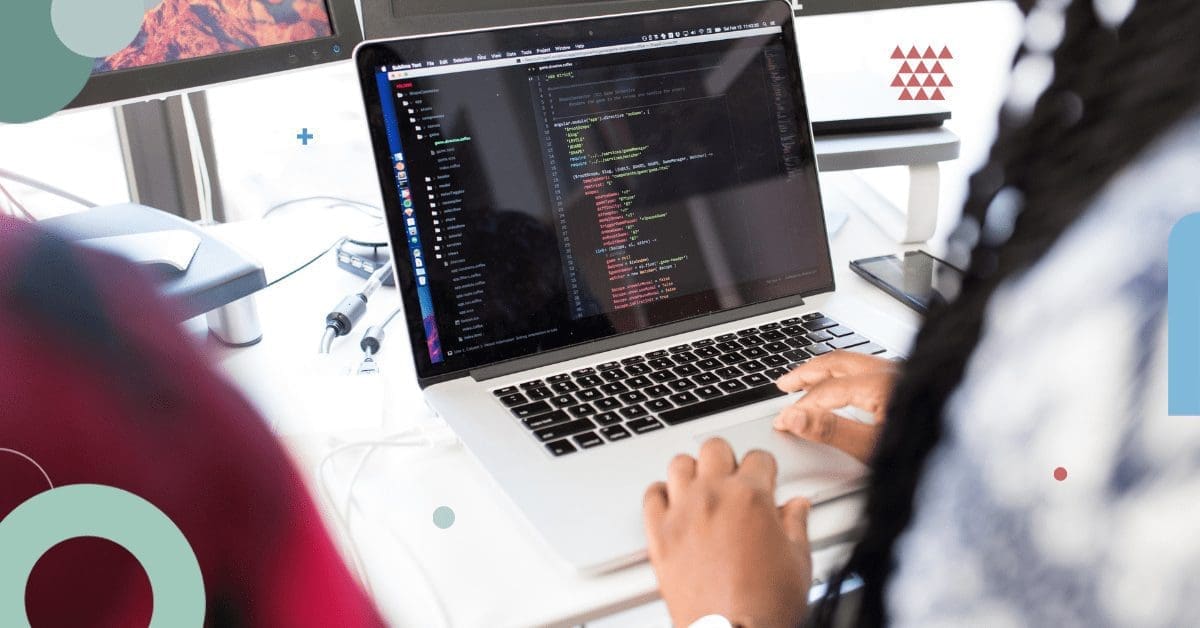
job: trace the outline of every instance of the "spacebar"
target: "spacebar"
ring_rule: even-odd
[[[781,390],[772,383],[708,400],[698,403],[658,413],[660,418],[669,425],[675,425],[723,411],[747,405],[761,401],[785,395]]]

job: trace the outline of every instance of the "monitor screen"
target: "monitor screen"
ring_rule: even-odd
[[[97,74],[174,62],[329,37],[333,35],[331,16],[325,0],[163,0],[157,6],[147,11],[141,29],[133,42],[126,48],[108,57],[97,60],[93,73]]]
[[[428,377],[779,298],[812,293],[833,286],[813,152],[787,4],[757,3],[371,44],[359,50],[359,66],[388,209],[389,225],[420,375]]]

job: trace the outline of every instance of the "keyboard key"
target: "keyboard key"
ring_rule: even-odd
[[[838,322],[826,317],[816,317],[818,318],[806,319],[802,326],[809,331],[816,331],[837,326]]]
[[[618,398],[623,402],[627,404],[636,404],[646,400],[648,397],[640,391],[633,391],[619,394]]]
[[[627,376],[626,372],[620,368],[614,368],[602,371],[601,372],[601,378],[610,382],[617,381],[626,378]]]
[[[783,342],[791,348],[804,348],[814,343],[803,336],[798,336],[796,337],[790,338]]]
[[[714,386],[706,385],[695,390],[696,395],[704,400],[712,399],[724,395],[721,391]]]
[[[656,371],[650,374],[649,376],[654,382],[663,383],[676,379],[677,377],[672,371],[664,369],[665,370]]]
[[[817,331],[806,334],[805,337],[815,343],[818,342],[826,342],[833,339],[833,335],[825,331]]]
[[[746,360],[747,359],[738,353],[726,353],[719,357],[720,361],[728,365],[732,365]]]
[[[620,407],[621,403],[618,399],[610,397],[604,397],[593,402],[593,404],[598,410],[603,411],[613,410]]]
[[[788,345],[783,342],[770,342],[762,347],[766,352],[771,353],[781,353],[789,348]]]
[[[817,319],[824,318],[824,314],[820,312],[815,312],[813,313],[806,314],[801,317],[803,321],[807,321]]]
[[[561,410],[556,410],[549,413],[536,415],[522,419],[522,422],[527,429],[535,430],[569,421],[570,419],[566,413]]]
[[[738,352],[743,348],[742,345],[736,342],[724,342],[716,345],[716,348],[720,350],[723,353],[734,353]]]
[[[564,373],[549,377],[546,381],[552,384],[560,382],[569,381],[570,379],[570,374]]]
[[[602,384],[603,380],[599,377],[595,375],[586,375],[577,379],[576,380],[576,384],[581,387],[586,388],[590,388],[598,386]]]
[[[530,399],[537,400],[545,399],[554,396],[553,392],[544,386],[527,390],[526,394]]]
[[[802,318],[795,317],[789,318],[779,322],[783,326],[791,326],[798,325],[802,322]]]
[[[849,348],[848,351],[870,355],[875,355],[883,353],[887,350],[874,343],[868,343],[866,344],[860,345]]]
[[[681,377],[688,377],[699,373],[702,371],[694,364],[686,364],[674,368],[672,371],[677,375]]]
[[[528,402],[526,396],[518,392],[519,393],[513,393],[499,398],[499,401],[507,407],[511,407],[524,404]]]
[[[600,429],[600,432],[610,441],[616,441],[628,438],[632,435],[622,426],[618,425],[614,425]]]
[[[853,334],[845,337],[835,338],[827,343],[835,349],[846,349],[868,343],[867,339],[857,334]]]
[[[647,417],[627,422],[626,426],[636,434],[642,434],[662,428],[663,424],[651,417]]]
[[[647,387],[654,383],[647,377],[639,375],[626,380],[625,384],[630,388],[638,389]]]
[[[783,333],[787,336],[791,337],[803,335],[806,331],[799,325],[794,325],[796,326],[791,326],[782,328],[781,331]]]
[[[745,357],[751,359],[761,358],[769,353],[761,347],[752,347],[744,350],[740,353]]]
[[[645,408],[638,404],[634,404],[620,409],[618,413],[627,419],[632,419],[647,416],[648,412]]]
[[[783,339],[788,336],[777,330],[773,331],[768,331],[760,334],[760,338],[765,341],[769,342],[778,341]]]
[[[782,324],[777,322],[772,322],[760,326],[759,328],[760,332],[768,332],[773,330],[777,330]]]
[[[646,360],[651,360],[655,359],[662,358],[668,355],[668,350],[657,350],[645,354]]]
[[[697,384],[703,385],[716,384],[721,379],[713,373],[702,373],[692,378]]]
[[[645,358],[642,356],[632,356],[621,360],[621,364],[626,365],[630,365],[640,363],[645,361]]]
[[[551,411],[552,409],[550,405],[544,401],[538,401],[532,403],[511,408],[511,412],[518,418],[524,418]]]
[[[574,417],[579,418],[590,416],[596,414],[596,409],[591,405],[586,403],[568,408],[567,412]]]
[[[596,415],[593,419],[596,423],[602,426],[614,425],[620,423],[623,419],[614,412],[609,411],[607,412],[602,412]]]
[[[673,346],[669,348],[669,352],[673,354],[688,351],[692,348],[690,344],[684,344]]]
[[[735,334],[739,337],[745,337],[754,336],[758,334],[759,330],[755,327],[740,330]]]
[[[669,358],[659,358],[650,360],[647,364],[652,368],[658,370],[669,368],[676,364]]]
[[[551,389],[560,394],[576,391],[579,387],[574,383],[570,381],[559,381],[551,385]]]
[[[707,371],[711,371],[722,367],[722,363],[718,360],[710,358],[699,361],[696,365],[700,368]]]
[[[777,367],[767,370],[764,374],[766,377],[773,381],[784,375],[788,372],[788,369],[780,367]]]
[[[584,418],[540,429],[534,432],[535,437],[544,442],[555,440],[573,435],[579,433],[592,430],[596,427],[589,419]]]
[[[668,398],[677,405],[683,405],[698,402],[699,398],[694,393],[685,391],[671,396]]]
[[[815,356],[823,355],[831,352],[834,350],[825,343],[818,343],[805,348],[808,352]]]
[[[717,370],[713,373],[723,379],[729,379],[739,377],[744,374],[741,370],[733,366],[729,366]]]
[[[762,362],[755,360],[750,360],[740,365],[739,368],[748,373],[753,373],[761,371],[767,368]]]
[[[518,392],[518,388],[514,386],[510,386],[498,389],[493,391],[493,394],[498,397],[501,397],[513,394]]]
[[[670,394],[671,390],[664,385],[658,384],[646,388],[643,392],[649,397],[654,398],[662,397]]]
[[[519,385],[522,390],[543,387],[545,382],[539,379],[525,382]]]
[[[783,366],[788,363],[788,359],[780,355],[769,355],[759,360],[768,367],[778,367]]]
[[[757,386],[769,384],[772,380],[762,373],[754,373],[743,378],[741,381],[752,388]]]
[[[609,361],[611,362],[606,362],[599,365],[596,368],[602,372],[608,370],[612,369],[619,368],[620,363],[616,361]]]
[[[604,444],[604,440],[599,437],[595,432],[587,432],[582,434],[577,435],[572,438],[577,444],[585,449],[598,446]]]
[[[578,450],[575,446],[565,439],[546,444],[546,448],[555,456],[561,456],[576,452]]]
[[[808,359],[812,356],[804,350],[799,349],[784,352],[782,357],[791,362],[800,362]]]
[[[827,329],[826,331],[836,337],[841,337],[850,335],[855,332],[847,327],[839,325],[839,326]]]
[[[693,353],[700,358],[712,358],[720,355],[721,352],[713,346],[708,346],[696,349]]]
[[[698,349],[705,347],[711,347],[716,342],[712,339],[703,339],[692,343],[692,346]]]
[[[727,393],[735,393],[744,390],[748,387],[738,379],[730,379],[722,382],[718,384],[718,388]]]
[[[597,389],[593,388],[589,388],[581,391],[575,394],[576,398],[585,402],[591,402],[603,397],[603,393]]]
[[[674,405],[665,399],[653,399],[645,404],[645,407],[649,410],[656,413],[671,409]]]
[[[674,391],[680,391],[689,390],[696,387],[696,385],[691,379],[683,378],[668,383],[668,386]]]
[[[628,374],[633,376],[642,375],[651,372],[651,368],[644,364],[639,363],[627,366],[625,369]]]
[[[738,339],[743,346],[747,347],[751,347],[763,345],[766,341],[761,338],[757,336],[749,336]]]
[[[738,407],[781,396],[785,394],[772,384],[750,388],[731,394],[710,399],[664,412],[659,415],[662,420],[670,425],[674,425]]]
[[[613,382],[602,385],[599,389],[607,395],[615,395],[629,390],[625,384],[618,382]]]
[[[556,407],[562,407],[574,405],[577,403],[575,397],[569,394],[554,397],[549,401]]]
[[[596,372],[594,367],[587,367],[571,371],[570,374],[574,377],[580,377],[588,375],[592,375]]]
[[[699,358],[691,352],[683,352],[672,356],[673,361],[677,364],[685,364],[697,361]]]

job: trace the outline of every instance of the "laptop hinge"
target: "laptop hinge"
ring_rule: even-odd
[[[582,344],[493,364],[469,371],[469,375],[477,381],[483,381],[607,351],[621,348],[746,318],[803,305],[805,300],[800,296],[791,296],[676,322],[640,331],[627,333]]]

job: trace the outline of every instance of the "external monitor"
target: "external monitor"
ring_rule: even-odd
[[[91,79],[70,107],[141,100],[157,95],[167,95],[227,82],[350,58],[352,50],[362,38],[355,0],[164,0],[148,10],[136,39],[125,49],[96,61]]]

